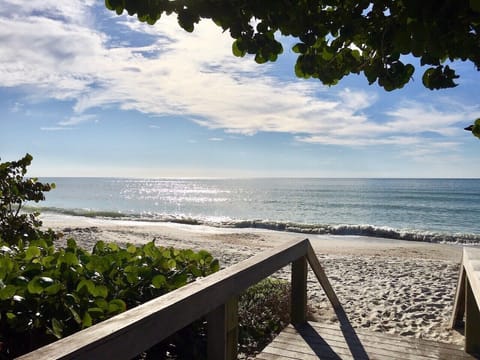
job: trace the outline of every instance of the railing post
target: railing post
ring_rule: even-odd
[[[302,323],[306,321],[307,305],[307,275],[308,271],[307,266],[307,260],[306,256],[303,256],[298,259],[292,262],[291,281],[291,324],[298,324]]]
[[[207,315],[207,339],[208,343],[207,348],[207,355],[209,360],[232,360],[237,359],[238,349],[238,298],[235,297],[230,299],[227,303],[220,306]]]
[[[472,290],[469,280],[468,275],[465,278],[465,352],[475,354],[480,354],[480,311]]]

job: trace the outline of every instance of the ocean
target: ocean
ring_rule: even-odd
[[[36,204],[28,204],[44,213],[105,218],[207,225],[219,227],[261,228],[312,234],[357,235],[432,242],[480,244],[480,179],[342,179],[296,178],[228,179],[137,179],[115,178],[41,178],[41,182],[54,182],[57,188],[46,194],[46,201]]]

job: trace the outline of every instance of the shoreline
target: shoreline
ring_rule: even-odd
[[[463,345],[463,335],[454,330],[448,329],[448,323],[451,315],[463,246],[358,236],[302,234],[263,229],[221,228],[196,225],[96,219],[73,216],[41,215],[45,229],[49,227],[64,234],[63,239],[72,237],[85,247],[92,247],[97,240],[139,244],[154,240],[157,245],[206,250],[219,259],[222,267],[226,267],[291,239],[309,238],[316,253],[351,322],[354,327]],[[309,272],[308,287],[309,304],[317,321],[336,322],[335,316],[325,295],[311,272]],[[289,268],[284,268],[273,276],[289,279]]]
[[[327,236],[357,236],[371,238],[381,238],[391,240],[417,241],[431,243],[465,245],[480,245],[480,234],[476,232],[468,232],[448,231],[436,229],[397,228],[381,225],[359,223],[355,224],[339,223],[332,224],[302,223],[288,221],[260,219],[253,219],[247,220],[243,219],[229,219],[225,217],[205,218],[173,215],[145,216],[138,214],[126,214],[115,211],[94,211],[78,209],[64,209],[48,207],[41,208],[29,207],[30,211],[36,210],[49,217],[81,218],[96,220],[118,222],[124,222],[145,224],[149,223],[158,224],[187,225],[226,229],[260,229],[299,234],[306,236],[322,235]]]

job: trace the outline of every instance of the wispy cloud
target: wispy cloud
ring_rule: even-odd
[[[72,126],[87,122],[96,121],[98,117],[94,114],[81,114],[83,115],[73,116],[66,120],[59,122],[58,125],[65,126]]]
[[[334,130],[316,134],[310,134],[302,136],[296,136],[297,141],[309,143],[354,147],[359,147],[384,145],[402,147],[401,154],[411,158],[419,159],[434,154],[455,151],[459,145],[461,137],[465,135],[462,129],[464,123],[475,116],[480,110],[478,106],[470,106],[448,99],[442,99],[437,103],[413,101],[411,100],[402,102],[383,114],[383,122],[375,122],[370,119],[361,123],[351,122],[346,126],[342,126]]]
[[[94,0],[61,2],[52,0],[34,0],[26,2],[19,0],[5,0],[0,10],[0,86],[28,88],[30,98],[68,100],[74,103],[72,110],[75,115],[45,130],[61,129],[97,120],[92,114],[96,109],[110,107],[138,111],[152,115],[185,115],[200,125],[212,129],[221,129],[230,134],[251,135],[261,132],[276,132],[293,134],[298,142],[354,147],[363,146],[392,145],[420,151],[422,144],[433,144],[431,134],[447,138],[459,136],[458,123],[472,117],[474,110],[461,104],[448,104],[443,106],[410,101],[399,104],[385,113],[372,117],[370,109],[378,100],[378,95],[372,90],[323,88],[319,82],[281,80],[270,75],[270,65],[257,65],[252,59],[237,59],[231,53],[231,39],[210,22],[202,21],[192,35],[180,30],[174,18],[165,17],[155,26],[148,26],[125,16],[117,17],[103,9]],[[132,35],[130,40],[117,41],[116,32],[127,32]],[[457,141],[443,141],[443,147],[428,147],[432,149],[454,148]],[[108,22],[109,33],[104,32],[97,21],[99,17]],[[148,39],[138,43],[134,37],[139,34],[148,35]]]
[[[10,112],[15,113],[16,113],[22,110],[24,106],[24,104],[19,102],[15,102],[10,108]]]
[[[58,126],[55,126],[51,127],[40,127],[40,130],[45,131],[59,131],[72,130],[73,128]]]

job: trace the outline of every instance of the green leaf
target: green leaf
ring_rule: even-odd
[[[240,49],[239,44],[240,44],[240,40],[237,40],[233,42],[232,47],[232,52],[235,56],[240,57],[241,57],[245,56],[246,52],[246,50],[244,49]]]
[[[303,43],[297,43],[292,47],[292,51],[295,53],[304,54],[306,52],[307,48],[305,44]]]
[[[210,272],[213,273],[219,271],[220,267],[219,261],[220,260],[217,259],[213,260],[210,264]]]
[[[91,295],[94,296],[96,295],[95,289],[95,285],[92,280],[84,279],[77,284],[76,291],[79,292],[85,291]]]
[[[126,309],[126,305],[124,301],[120,299],[114,299],[109,302],[108,311],[109,314],[117,314],[125,311]]]
[[[97,298],[94,303],[96,304],[98,308],[102,309],[102,312],[104,312],[108,310],[108,302],[103,298]]]
[[[0,289],[0,300],[5,300],[13,298],[16,292],[16,287],[13,285],[6,285],[4,288]]]
[[[14,269],[15,265],[15,264],[10,258],[6,257],[0,257],[0,279],[4,280],[6,276]]]
[[[37,277],[39,276],[35,277],[28,283],[27,288],[28,292],[32,294],[39,294],[43,293],[44,289],[48,287],[53,284],[54,280],[48,277]]]
[[[54,295],[61,291],[63,287],[64,286],[60,283],[55,283],[45,288],[44,291],[47,295]]]
[[[68,240],[67,238],[67,248],[73,249],[77,247],[77,245],[74,239],[73,238],[69,238]]]
[[[116,243],[108,243],[107,247],[110,249],[115,252],[119,251],[120,248],[119,247]]]
[[[28,260],[30,260],[41,255],[41,251],[40,250],[37,246],[29,246],[26,251],[25,255],[25,259]]]
[[[108,295],[108,289],[106,286],[102,285],[96,285],[94,291],[94,296],[99,297],[106,298]]]
[[[67,293],[64,297],[65,304],[71,306],[78,304],[80,301],[80,299],[77,294],[71,293]]]
[[[88,312],[92,317],[97,319],[103,316],[104,312],[104,310],[102,308],[98,307],[91,307],[93,308],[88,308]]]
[[[134,245],[130,244],[129,246],[128,244],[127,251],[127,252],[131,254],[135,254],[137,251],[137,247]]]
[[[157,258],[160,254],[160,250],[155,246],[154,241],[148,243],[143,246],[143,251],[144,251],[146,256],[148,256],[152,258]]]
[[[93,254],[98,254],[103,252],[105,248],[105,243],[102,241],[98,241],[94,246],[92,253]]]
[[[56,319],[57,318],[52,318],[52,332],[54,336],[58,339],[62,338],[63,334],[63,326],[62,322]]]
[[[71,306],[68,307],[68,308],[71,313],[72,314],[74,319],[76,323],[80,325],[82,324],[82,320],[80,316],[76,310]]]
[[[70,266],[72,265],[74,266],[79,264],[79,261],[77,257],[74,253],[68,252],[63,255],[62,260],[65,263]]]
[[[269,60],[265,58],[261,53],[257,53],[254,58],[255,62],[259,64],[262,64],[268,61]]]
[[[92,318],[89,313],[88,310],[86,313],[85,311],[82,321],[82,328],[90,327],[91,326],[93,322],[92,323]]]
[[[480,118],[479,118],[477,119],[476,119],[472,128],[472,133],[478,138],[480,138]]]
[[[165,276],[161,275],[157,275],[153,277],[152,282],[153,286],[158,289],[158,288],[162,288],[166,283],[166,279]]]

